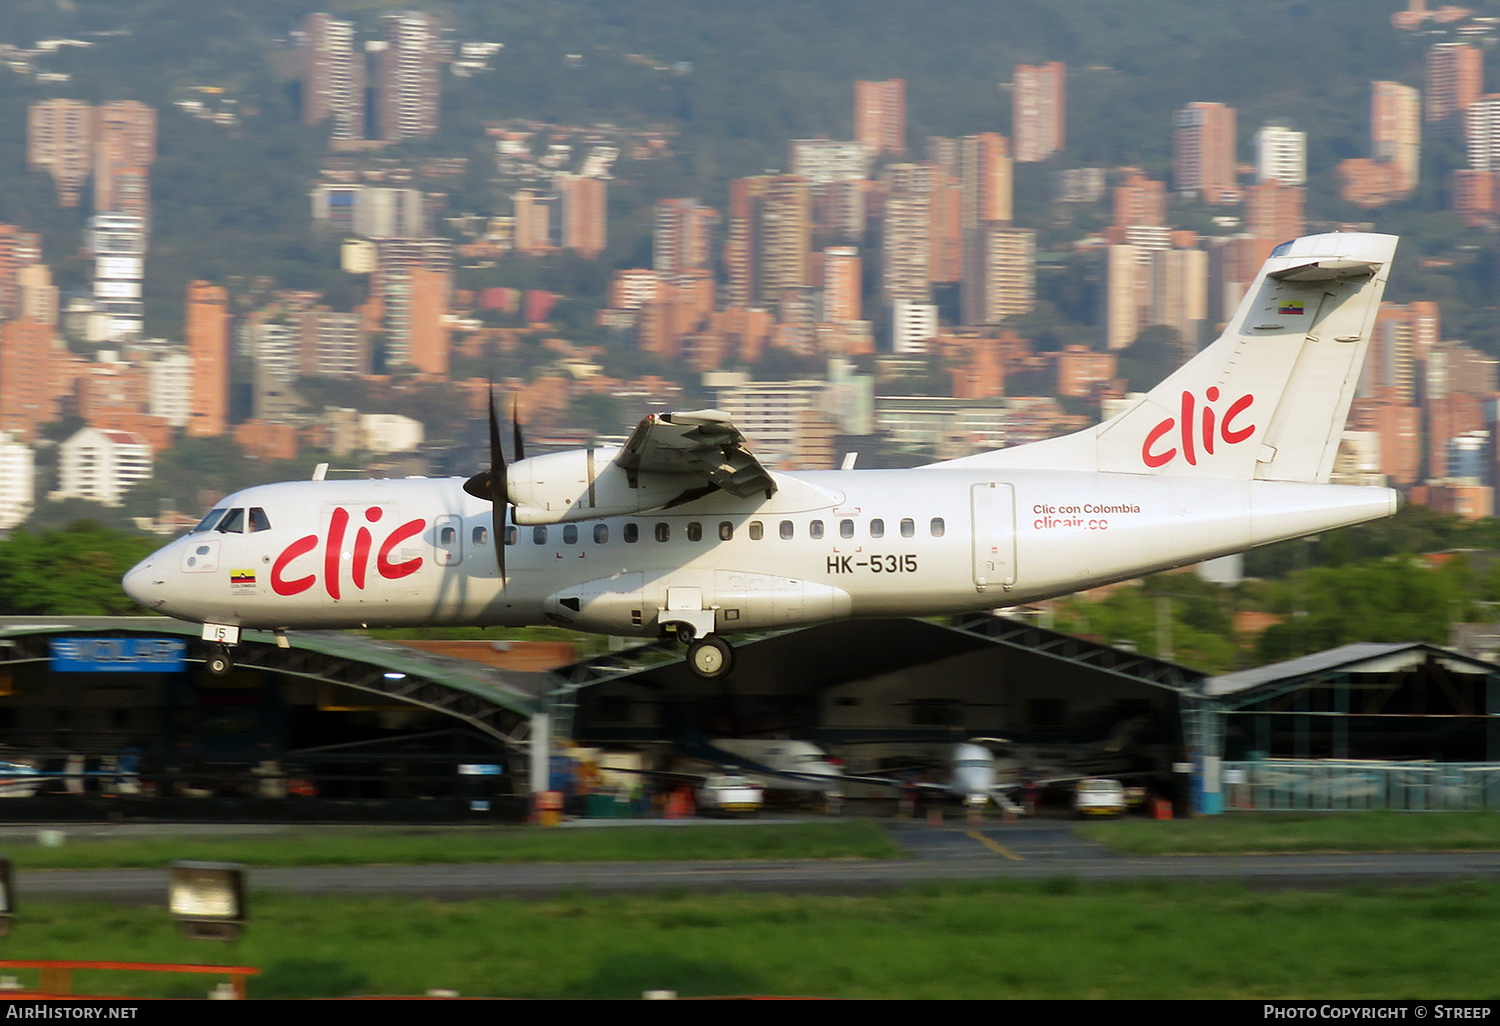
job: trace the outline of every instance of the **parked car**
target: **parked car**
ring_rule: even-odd
[[[1126,807],[1125,789],[1119,780],[1106,778],[1085,778],[1077,782],[1074,798],[1075,812],[1081,816],[1114,816],[1122,814]]]
[[[697,793],[698,808],[701,813],[728,815],[732,814],[753,815],[762,808],[764,795],[763,788],[746,777],[729,774],[710,774],[701,785]]]

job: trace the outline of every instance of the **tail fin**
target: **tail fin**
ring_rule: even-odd
[[[1361,233],[1334,233],[1300,238],[1276,247],[1221,337],[1122,413],[1092,429],[1028,445],[950,461],[942,466],[1069,469],[1227,479],[1327,482],[1360,374],[1397,241],[1395,236]]]

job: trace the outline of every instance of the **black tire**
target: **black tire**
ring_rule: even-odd
[[[233,670],[233,661],[227,649],[215,648],[205,661],[205,665],[210,675],[219,678],[227,677]]]
[[[716,679],[724,677],[732,670],[734,660],[732,647],[716,635],[710,635],[692,642],[687,651],[687,661],[690,669],[697,676],[703,679]]]

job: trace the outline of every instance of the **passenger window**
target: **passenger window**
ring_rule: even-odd
[[[625,543],[632,544],[637,542],[639,538],[639,525],[634,522],[627,522],[622,529],[622,536]]]
[[[505,544],[512,546],[517,544],[519,535],[518,528],[513,525],[507,525],[505,529]]]
[[[534,526],[532,534],[534,544],[541,545],[546,545],[548,532],[545,525]]]
[[[702,526],[700,522],[690,522],[687,526],[687,539],[692,542],[700,542],[702,539]]]
[[[718,530],[718,536],[721,541],[730,541],[733,537],[733,526],[731,522],[725,521],[719,523]]]
[[[909,538],[913,537],[915,532],[914,521],[909,518],[903,518],[900,522],[900,533],[903,538]]]
[[[792,539],[794,535],[794,527],[793,522],[785,520],[780,523],[779,531],[781,539],[786,540]]]
[[[820,520],[812,520],[809,526],[809,534],[812,539],[821,539],[824,535],[824,523]]]
[[[445,526],[440,529],[439,534],[440,544],[445,547],[451,547],[455,542],[457,535],[456,529],[451,526]]]
[[[593,539],[596,544],[607,544],[609,536],[609,530],[607,524],[599,523],[594,526],[593,535]]]
[[[483,526],[477,526],[472,529],[471,536],[473,544],[478,545],[486,545],[488,542],[488,530]]]
[[[221,533],[244,533],[244,509],[236,508],[229,511],[216,529]]]
[[[840,522],[840,536],[848,540],[854,536],[854,525],[852,520],[846,519]]]
[[[933,518],[930,523],[930,532],[932,537],[943,537],[945,532],[945,526],[943,518]]]
[[[664,543],[670,541],[670,525],[665,522],[658,522],[655,526],[654,532],[656,540]]]
[[[564,544],[571,545],[576,544],[578,540],[578,528],[576,524],[566,524],[563,529],[563,540]]]
[[[210,531],[226,511],[225,508],[215,508],[208,513],[190,533],[198,533]]]
[[[271,530],[271,526],[268,517],[263,509],[259,507],[252,507],[249,512],[250,532],[252,533]]]
[[[883,519],[872,519],[869,523],[870,538],[877,539],[883,538],[884,532],[884,526]]]
[[[749,526],[749,536],[751,540],[761,540],[763,537],[763,524],[759,521],[752,521]]]

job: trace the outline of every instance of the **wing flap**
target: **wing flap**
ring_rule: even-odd
[[[774,479],[750,451],[745,439],[726,414],[716,409],[648,416],[638,424],[616,458],[615,463],[632,474],[642,473],[699,474],[710,484],[740,498],[763,494],[768,497],[778,489]]]

